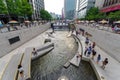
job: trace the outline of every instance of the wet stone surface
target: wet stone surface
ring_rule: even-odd
[[[54,36],[56,37],[51,41],[55,43],[55,48],[50,52],[48,54],[41,57],[37,60],[36,61],[32,61],[31,68],[31,74],[32,80],[57,80],[63,76],[64,77],[65,75],[66,79],[71,80],[97,80],[96,75],[95,75],[93,70],[88,62],[86,62],[82,61],[80,64],[79,68],[76,67],[72,65],[70,65],[67,69],[63,67],[65,63],[71,59],[72,59],[75,54],[77,50],[77,45],[72,37],[67,38],[67,36],[66,38],[67,32],[56,32]],[[63,80],[65,80],[64,78]]]

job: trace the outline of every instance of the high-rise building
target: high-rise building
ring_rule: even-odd
[[[101,12],[103,12],[107,13],[115,11],[120,10],[120,0],[104,0],[103,9],[102,7]]]
[[[29,2],[32,6],[34,11],[32,17],[32,19],[37,20],[35,19],[40,19],[40,10],[43,9],[44,9],[44,0],[29,0]]]
[[[95,0],[79,0],[78,3],[78,18],[84,18],[86,16],[87,10],[91,9],[90,8],[95,6]]]
[[[96,0],[95,3],[95,7],[98,7],[100,10],[103,6],[104,2],[104,0]]]
[[[64,0],[64,8],[65,18],[68,19],[73,19],[75,15],[76,7],[76,1],[78,0]]]

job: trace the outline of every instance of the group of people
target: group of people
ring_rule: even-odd
[[[120,32],[120,27],[117,26],[119,25],[116,25],[112,27],[112,30],[116,32],[116,33]]]
[[[94,58],[97,54],[97,58],[96,63],[98,64],[101,60],[101,55],[99,53],[98,55],[95,49],[96,43],[94,41],[91,45],[89,38],[87,36],[85,42],[86,45],[84,53],[85,56],[90,57],[92,55],[91,59],[94,60]],[[108,63],[108,58],[105,58],[102,62],[102,66],[101,66],[104,70],[105,68],[105,67]]]

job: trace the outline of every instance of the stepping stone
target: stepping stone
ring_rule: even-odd
[[[68,68],[70,66],[70,62],[68,62],[63,66],[66,68]]]

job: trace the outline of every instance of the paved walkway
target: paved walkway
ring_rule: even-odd
[[[11,57],[15,54],[19,53],[23,53],[27,47],[35,47],[43,45],[44,43],[45,38],[48,37],[46,33],[47,32],[45,32],[41,34],[35,38],[34,38],[21,46],[16,49],[12,51],[6,55],[4,57],[0,58],[0,80],[1,80],[1,76],[2,76],[5,69],[7,65],[11,59]]]
[[[99,47],[100,47],[112,57],[118,61],[119,63],[120,61],[120,35],[119,34],[115,34],[110,32],[105,31],[96,29],[94,28],[92,28],[88,26],[81,25],[77,25],[77,28],[81,28],[88,32],[88,33],[92,34],[92,37],[90,37],[91,40],[96,42]]]
[[[119,73],[120,67],[120,63],[110,56],[105,52],[97,46],[96,45],[95,49],[97,52],[98,53],[96,54],[101,54],[102,58],[101,62],[98,64],[96,64],[96,59],[97,55],[96,56],[93,62],[95,67],[96,67],[97,71],[100,75],[102,77],[103,77],[105,78],[101,80],[120,80],[120,71]],[[105,69],[104,71],[101,67],[102,63],[102,62],[105,58],[108,58],[108,63]],[[84,37],[80,35],[79,37],[82,43],[83,47],[84,51],[85,49],[85,37]]]

